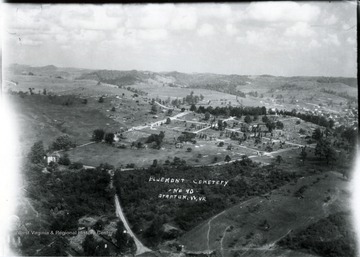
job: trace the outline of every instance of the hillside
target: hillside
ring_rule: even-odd
[[[304,230],[308,226],[315,223],[324,217],[343,211],[349,211],[349,194],[348,183],[340,179],[339,173],[329,173],[316,175],[304,178],[275,190],[267,197],[254,197],[249,200],[239,204],[216,215],[191,231],[185,234],[179,241],[185,246],[187,252],[204,252],[216,250],[222,252],[224,256],[238,256],[232,255],[235,251],[241,256],[273,256],[269,253],[274,252],[283,256],[295,256],[285,250],[284,243],[282,249],[276,245],[283,238]],[[337,236],[335,231],[322,235],[323,240],[336,240]],[[295,194],[300,188],[304,188],[304,192],[300,197]],[[300,251],[307,250],[299,245],[297,248],[291,247]]]

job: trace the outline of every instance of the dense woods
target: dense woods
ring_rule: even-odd
[[[327,257],[349,257],[356,256],[355,250],[356,248],[355,236],[351,229],[350,216],[348,213],[341,212],[339,213],[333,214],[309,226],[303,230],[295,234],[291,233],[287,236],[278,242],[278,245],[295,250],[305,251],[309,253]]]
[[[243,160],[219,167],[202,167],[194,168],[180,162],[173,163],[179,165],[163,166],[154,166],[146,170],[123,171],[117,170],[114,179],[114,183],[126,215],[135,233],[140,234],[146,244],[155,246],[164,237],[168,236],[164,231],[163,225],[168,223],[173,225],[183,232],[188,231],[207,219],[223,210],[252,196],[257,196],[265,194],[278,187],[296,179],[299,175],[281,170],[273,166],[262,167],[245,157]],[[193,195],[206,197],[206,201],[197,201],[173,199],[159,199],[158,194],[167,194],[175,189],[182,189],[182,195],[186,194],[186,189],[194,189]],[[182,178],[186,180],[182,183],[175,184],[167,183],[149,182],[150,176],[158,178]],[[201,179],[229,181],[226,186],[220,185],[194,184],[193,182]]]

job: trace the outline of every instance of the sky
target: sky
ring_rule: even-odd
[[[5,63],[16,63],[36,66],[55,65],[61,67],[71,67],[97,69],[124,70],[176,71],[189,73],[198,72],[250,75],[269,74],[279,76],[336,76],[357,77],[356,1],[338,2],[261,2],[217,4],[213,3],[100,5],[58,5],[54,4],[38,5],[26,5],[4,4],[3,9],[4,17],[2,29],[3,45],[3,55]]]

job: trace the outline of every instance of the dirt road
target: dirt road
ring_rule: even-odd
[[[133,238],[137,249],[135,255],[139,255],[144,253],[147,252],[151,252],[152,250],[148,248],[141,243],[136,236],[132,231],[127,221],[123,212],[117,195],[115,195],[115,201],[116,211],[116,215],[120,218],[123,223],[128,234]]]

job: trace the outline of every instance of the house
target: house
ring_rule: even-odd
[[[175,146],[177,148],[183,148],[183,144],[181,143],[176,143]]]
[[[57,153],[53,153],[51,154],[45,155],[44,158],[46,160],[47,164],[50,164],[52,162],[57,163],[59,161],[60,155]]]

